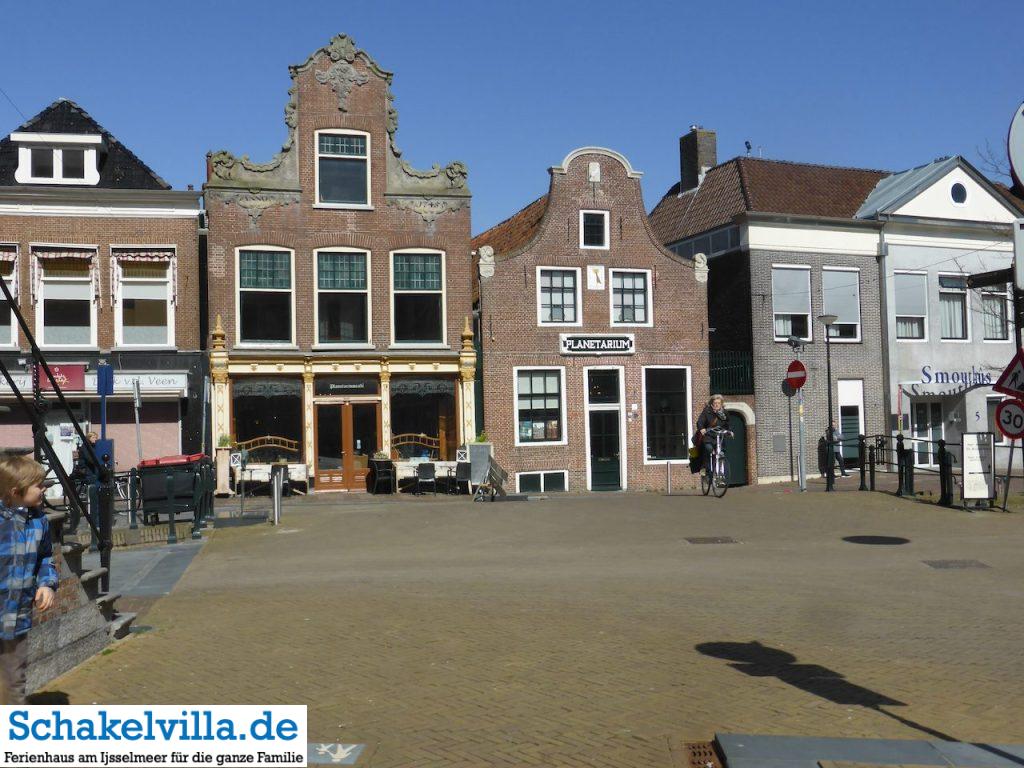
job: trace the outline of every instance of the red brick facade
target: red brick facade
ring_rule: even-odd
[[[588,490],[589,432],[585,368],[605,366],[620,367],[624,382],[620,475],[622,488],[660,490],[665,489],[666,461],[646,461],[644,369],[649,366],[684,367],[688,370],[689,431],[708,397],[707,306],[706,284],[698,267],[662,248],[652,233],[644,210],[639,177],[619,154],[590,147],[570,154],[563,168],[552,168],[550,189],[542,217],[531,214],[532,227],[523,227],[516,217],[474,238],[478,258],[491,242],[507,250],[494,254],[494,277],[487,277],[487,257],[483,258],[480,286],[480,325],[483,348],[483,387],[485,427],[499,463],[510,473],[567,470],[569,491]],[[518,424],[514,369],[524,367],[564,368],[565,445],[516,445]],[[579,268],[582,324],[543,327],[538,320],[538,267]],[[612,271],[616,269],[649,271],[648,293],[652,327],[612,324]],[[600,356],[560,354],[560,334],[599,336],[633,334],[636,353]],[[608,211],[608,250],[580,248],[580,210]],[[694,484],[687,467],[681,461],[673,467],[675,488]],[[604,288],[588,287],[588,267],[604,267]],[[520,233],[516,239],[504,236],[509,226]],[[595,164],[600,168],[600,181],[593,182]]]

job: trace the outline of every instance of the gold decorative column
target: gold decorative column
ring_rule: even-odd
[[[225,436],[231,439],[228,363],[229,358],[225,341],[226,337],[221,317],[218,313],[211,337],[210,364],[212,385],[211,422],[212,439],[216,449],[217,495],[230,495],[229,474],[229,461],[231,446],[221,447],[221,438]]]
[[[314,376],[311,359],[306,358],[304,365],[303,378],[303,409],[304,423],[303,427],[304,443],[304,451],[308,477],[313,478],[315,474],[314,417]]]
[[[391,420],[390,382],[391,374],[388,362],[386,358],[381,362],[380,381],[381,411],[381,448],[389,457],[391,454],[391,441],[392,435]]]
[[[463,445],[473,441],[476,437],[475,410],[475,399],[476,351],[473,344],[473,333],[469,317],[466,315],[462,337],[462,347],[460,351],[460,363],[461,403],[462,413],[460,421],[459,445]]]

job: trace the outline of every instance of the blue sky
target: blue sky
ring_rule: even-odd
[[[988,143],[1003,152],[1009,120],[1024,97],[1024,1],[921,0],[670,2],[405,2],[213,1],[56,3],[38,0],[5,6],[4,62],[0,87],[29,118],[60,96],[75,100],[176,188],[203,183],[205,152],[224,148],[264,162],[281,146],[289,64],[299,63],[338,32],[346,32],[395,77],[393,88],[400,117],[398,143],[407,159],[419,167],[461,159],[470,166],[474,234],[510,215],[547,190],[547,169],[579,145],[602,145],[622,151],[641,172],[648,210],[677,178],[677,137],[695,122],[718,132],[719,161],[744,153],[745,139],[770,158],[899,170],[958,152],[979,166],[978,148]],[[21,114],[0,95],[0,131],[8,132],[24,121]]]

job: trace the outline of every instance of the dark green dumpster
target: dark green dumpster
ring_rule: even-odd
[[[138,470],[143,523],[152,525],[158,523],[161,515],[165,516],[172,523],[177,516],[186,515],[196,518],[203,516],[206,511],[209,472],[207,466],[211,460],[204,454],[169,456],[140,462]]]

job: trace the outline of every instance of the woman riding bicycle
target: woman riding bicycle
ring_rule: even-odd
[[[702,472],[706,473],[711,466],[711,458],[715,449],[715,434],[710,431],[714,428],[728,429],[728,418],[724,408],[724,397],[720,394],[713,394],[699,416],[696,424],[697,434],[696,438],[700,439],[702,451]]]

